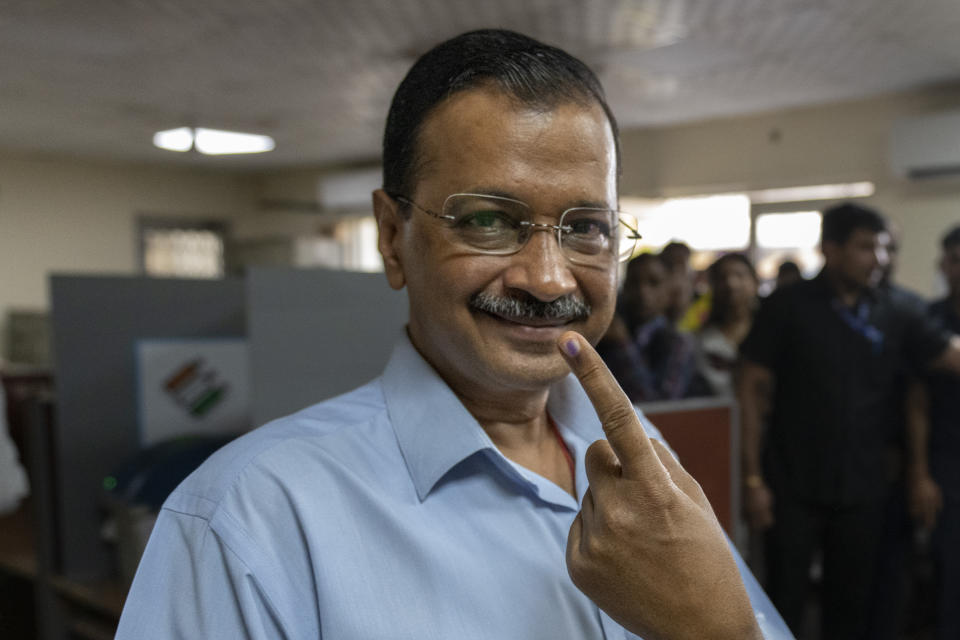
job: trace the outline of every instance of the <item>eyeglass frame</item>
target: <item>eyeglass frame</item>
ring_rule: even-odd
[[[516,254],[524,248],[534,232],[538,230],[545,231],[556,231],[557,242],[564,256],[575,264],[582,264],[586,266],[600,266],[585,262],[576,262],[563,248],[562,232],[571,230],[571,227],[558,224],[540,223],[529,220],[520,220],[519,224],[525,229],[529,229],[527,239],[514,250],[502,253],[486,251],[465,243],[479,255],[488,255],[507,256]],[[631,214],[615,209],[599,207],[570,207],[560,214],[561,221],[568,212],[577,210],[607,211],[616,214],[618,226],[623,226],[632,233],[633,247],[630,251],[622,254],[617,254],[616,265],[625,262],[631,258],[636,249],[637,242],[642,238],[638,230],[630,225],[624,220],[623,216],[628,215],[633,218]],[[399,203],[411,206],[437,219],[452,222],[456,220],[454,216],[438,213],[422,206],[405,196],[397,194],[387,193],[387,195]],[[512,198],[489,194],[462,192],[448,195],[444,201],[444,209],[450,199],[459,196],[469,196],[510,202],[521,205],[532,212],[533,208],[525,202]]]

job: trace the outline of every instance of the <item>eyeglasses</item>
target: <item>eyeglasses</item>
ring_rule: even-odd
[[[606,208],[576,207],[563,211],[557,225],[534,222],[532,209],[524,202],[504,197],[480,194],[458,193],[447,197],[440,213],[429,210],[402,196],[392,196],[397,201],[415,208],[444,222],[450,240],[460,246],[480,253],[494,255],[509,255],[519,252],[525,245],[534,231],[556,231],[558,244],[565,256],[573,263],[590,266],[603,267],[626,260],[632,255],[640,236],[637,230],[637,220],[629,214]]]

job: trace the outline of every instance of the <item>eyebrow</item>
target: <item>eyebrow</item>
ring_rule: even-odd
[[[463,193],[470,193],[489,196],[506,198],[524,203],[530,206],[524,199],[512,193],[496,188],[490,188],[479,186],[460,192]],[[574,208],[588,208],[616,210],[617,206],[612,206],[604,201],[586,200],[579,200],[574,203],[564,207],[563,211]]]

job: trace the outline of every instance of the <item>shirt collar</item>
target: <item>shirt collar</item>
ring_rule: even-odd
[[[382,377],[382,385],[387,409],[405,462],[421,502],[444,475],[457,464],[480,451],[489,450],[496,457],[502,457],[486,433],[449,387],[426,360],[416,351],[405,333],[395,346]],[[599,421],[587,396],[571,373],[550,388],[547,407],[561,434],[569,429],[588,442],[598,437]]]
[[[826,298],[836,298],[837,294],[830,281],[827,268],[823,267],[816,277],[812,281],[817,290]],[[858,304],[863,301],[872,304],[877,300],[878,291],[877,287],[868,286],[861,288],[857,298]]]

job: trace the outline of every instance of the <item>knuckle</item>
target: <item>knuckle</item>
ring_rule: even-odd
[[[608,435],[617,434],[628,429],[636,418],[636,415],[631,405],[617,404],[604,408],[602,418],[603,425],[605,430]]]
[[[610,458],[612,450],[610,444],[605,440],[595,440],[588,448],[585,455],[585,467],[595,469],[601,466]]]
[[[666,482],[649,484],[638,488],[636,499],[644,505],[644,514],[648,517],[657,517],[675,511],[683,493],[682,489],[669,480]]]
[[[632,405],[625,403],[616,403],[606,409],[605,415],[608,420],[617,424],[628,424],[636,421],[636,412]]]
[[[606,528],[616,535],[619,535],[627,531],[631,528],[633,517],[632,511],[624,508],[621,504],[616,504],[607,510],[604,514],[604,524]]]
[[[601,385],[606,378],[607,372],[606,367],[599,362],[592,360],[584,363],[579,373],[579,377],[585,386],[595,387]]]

